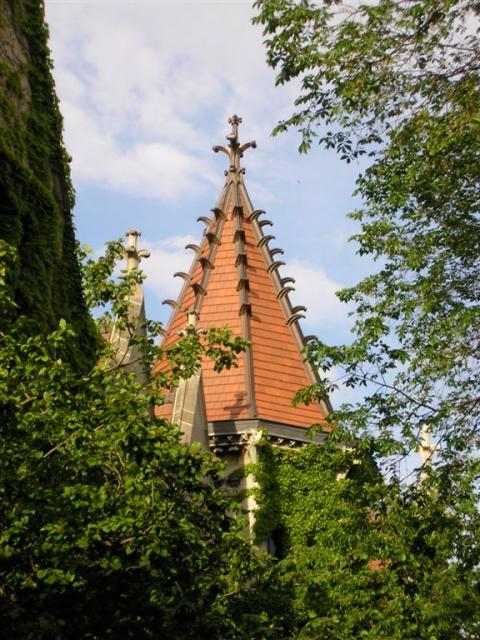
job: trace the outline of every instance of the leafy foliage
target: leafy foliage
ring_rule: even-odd
[[[406,490],[397,483],[386,484],[375,470],[371,451],[363,454],[354,448],[341,448],[331,440],[321,446],[311,444],[299,450],[285,450],[263,443],[257,477],[260,484],[258,499],[260,510],[255,529],[259,542],[269,537],[274,543],[278,562],[276,575],[285,592],[289,638],[322,640],[358,638],[426,639],[476,638],[479,630],[478,594],[478,529],[480,524],[473,478],[476,470],[468,477],[461,471],[451,468],[427,480],[419,487],[411,486]]]
[[[379,268],[358,284],[337,294],[355,307],[353,339],[350,345],[330,346],[319,340],[308,345],[308,357],[322,374],[322,382],[300,392],[298,402],[323,398],[339,384],[358,389],[365,396],[358,402],[342,406],[330,416],[333,429],[331,444],[351,443],[357,458],[374,453],[377,464],[387,471],[384,481],[363,484],[365,503],[357,496],[348,504],[331,488],[334,508],[371,509],[371,519],[360,529],[345,519],[347,536],[332,521],[311,545],[292,545],[281,565],[291,562],[295,585],[307,585],[302,605],[312,613],[310,622],[297,607],[301,638],[478,638],[478,602],[478,448],[480,441],[479,341],[480,329],[480,168],[479,3],[465,0],[377,0],[373,2],[258,0],[256,22],[263,25],[269,65],[277,69],[279,85],[299,78],[302,87],[292,116],[277,125],[276,134],[293,126],[302,132],[300,151],[306,152],[315,140],[349,163],[363,156],[364,170],[357,183],[363,206],[350,215],[361,227],[355,238],[360,254],[373,256]],[[427,428],[438,448],[432,462],[402,479],[399,463],[420,447],[420,436]],[[287,487],[294,496],[299,477]],[[312,511],[321,518],[322,504]]]
[[[361,407],[346,408],[336,418],[351,429],[381,432],[387,453],[404,453],[418,443],[419,434],[425,424],[442,444],[444,455],[475,451],[479,444],[480,391],[479,384],[480,285],[480,168],[479,5],[465,0],[382,0],[372,3],[258,1],[258,22],[264,24],[269,64],[279,69],[277,82],[284,83],[299,76],[303,89],[295,104],[302,108],[277,127],[277,132],[294,125],[303,133],[302,149],[306,151],[315,137],[328,148],[334,148],[347,161],[367,153],[373,160],[357,182],[364,206],[350,215],[361,224],[361,231],[354,238],[361,254],[369,254],[381,264],[378,271],[339,295],[342,300],[355,303],[355,341],[347,347],[330,347],[318,341],[310,346],[310,357],[325,371],[340,368],[342,382],[352,387],[363,386],[374,391]]]
[[[44,5],[36,0],[9,0],[1,5],[0,17],[6,40],[0,65],[0,191],[2,195],[0,203],[0,237],[19,251],[15,270],[10,273],[9,285],[17,306],[17,313],[29,317],[33,330],[53,331],[60,318],[66,319],[76,331],[79,348],[68,355],[81,367],[95,356],[96,334],[84,301],[79,268],[75,253],[75,242],[72,214],[74,199],[67,156],[62,139],[62,118],[60,114],[51,71],[51,62],[47,42],[48,33],[44,20]]]
[[[11,638],[133,637],[138,638],[269,638],[278,623],[267,618],[265,597],[255,597],[260,585],[268,584],[269,562],[252,555],[250,546],[244,539],[242,518],[230,515],[238,511],[230,496],[219,488],[224,468],[198,447],[181,445],[177,429],[152,416],[152,407],[161,403],[165,387],[176,382],[175,375],[140,382],[121,363],[115,364],[110,344],[105,344],[97,364],[80,373],[66,356],[77,337],[64,319],[51,334],[32,334],[30,325],[21,318],[0,328],[0,425],[2,444],[0,451],[0,576],[0,616],[4,633]],[[123,309],[125,327],[130,322],[125,297],[142,277],[138,272],[125,273],[116,287],[111,274],[122,245],[113,242],[100,262],[89,261],[85,268],[88,299],[118,313]],[[232,344],[243,349],[225,330],[219,335],[209,334],[205,346],[195,345],[196,355],[212,349],[221,363],[234,363],[222,354]],[[2,309],[13,305],[6,282],[15,257],[12,249],[2,244]],[[146,363],[160,355],[152,331],[143,344]],[[184,376],[190,375],[197,365],[177,353],[174,360]],[[98,316],[100,327],[106,318]]]

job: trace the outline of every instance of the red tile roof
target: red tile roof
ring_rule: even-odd
[[[210,217],[202,219],[206,226],[200,247],[188,246],[196,252],[193,264],[180,295],[167,329],[163,345],[168,346],[179,339],[178,333],[187,323],[186,311],[195,309],[199,316],[199,326],[204,328],[229,326],[233,333],[251,341],[251,349],[238,357],[238,367],[218,374],[213,371],[213,364],[206,359],[202,366],[208,421],[238,420],[254,418],[304,428],[324,421],[329,409],[327,404],[292,407],[291,403],[296,391],[316,381],[315,374],[302,357],[303,336],[298,323],[301,310],[293,308],[288,298],[288,291],[278,271],[276,252],[272,253],[262,229],[262,212],[254,211],[244,185],[240,159],[245,149],[255,144],[239,145],[235,117],[230,120],[234,128],[229,138],[229,148],[216,147],[229,155],[230,165],[224,188]],[[159,415],[168,416],[172,406],[165,405],[158,410]],[[163,369],[167,364],[158,362],[157,368]]]

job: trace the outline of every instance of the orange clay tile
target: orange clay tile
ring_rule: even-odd
[[[292,308],[287,292],[280,293],[284,286],[277,262],[282,257],[278,251],[272,255],[269,244],[273,240],[261,240],[267,235],[273,235],[270,225],[263,234],[262,212],[254,211],[244,184],[240,158],[245,150],[255,143],[241,145],[238,141],[238,120],[232,119],[233,131],[228,137],[229,147],[213,147],[228,154],[230,161],[225,186],[210,216],[199,248],[190,247],[195,253],[194,260],[167,327],[163,344],[167,347],[179,339],[178,332],[187,325],[187,311],[196,310],[199,328],[228,326],[235,334],[251,341],[251,347],[237,358],[237,367],[215,374],[212,362],[205,360],[202,364],[205,398],[209,422],[248,419],[253,418],[303,428],[324,422],[330,408],[328,403],[292,406],[292,401],[296,391],[317,381],[316,374],[305,361],[301,352],[304,342],[297,316],[302,310]],[[156,415],[170,417],[172,409],[171,403],[158,408]],[[168,365],[164,362],[158,362],[155,370],[165,370]]]

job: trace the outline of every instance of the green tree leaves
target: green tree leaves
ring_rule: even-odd
[[[300,79],[301,87],[292,116],[278,125],[276,133],[295,126],[302,135],[301,151],[307,151],[314,140],[338,153],[347,162],[366,155],[357,184],[362,203],[350,216],[360,224],[354,239],[360,254],[374,257],[379,268],[354,286],[338,293],[340,299],[353,304],[355,321],[351,345],[329,346],[319,340],[308,343],[308,358],[322,373],[322,383],[300,392],[298,400],[311,401],[340,384],[363,390],[363,400],[341,407],[331,415],[335,441],[351,443],[360,455],[370,448],[386,476],[384,484],[376,483],[374,493],[367,487],[368,503],[376,519],[366,528],[365,542],[356,538],[359,530],[351,529],[351,540],[343,547],[341,536],[324,556],[325,540],[312,546],[311,556],[322,560],[309,571],[309,584],[323,584],[310,603],[311,620],[304,619],[301,638],[475,638],[478,634],[478,449],[480,442],[479,336],[480,332],[480,64],[480,7],[465,0],[379,0],[372,2],[257,0],[257,23],[263,24],[268,63],[278,71],[277,83]],[[415,467],[412,455],[419,448],[421,435],[427,427],[439,447],[431,465],[402,476],[400,464],[407,457]],[[365,556],[381,560],[369,578],[352,558]]]
[[[96,333],[83,297],[79,267],[75,253],[75,241],[72,214],[74,198],[67,155],[63,145],[62,132],[63,125],[51,71],[51,61],[47,42],[48,32],[44,19],[44,3],[36,0],[7,0],[2,3],[1,16],[5,44],[0,63],[0,191],[0,238],[17,250],[16,268],[11,270],[9,280],[10,296],[17,306],[9,311],[12,317],[23,315],[32,326],[32,331],[53,331],[60,318],[65,318],[76,331],[81,347],[68,355],[80,366],[88,366],[95,357]]]
[[[51,334],[32,334],[20,319],[0,327],[0,428],[2,441],[0,470],[0,615],[5,633],[13,638],[133,637],[138,638],[267,638],[276,625],[251,598],[266,578],[259,572],[268,571],[268,562],[253,555],[243,536],[243,522],[232,497],[219,488],[224,468],[199,448],[182,446],[177,428],[152,416],[152,407],[160,403],[167,385],[176,384],[176,374],[139,381],[112,357],[112,347],[107,342],[90,369],[79,372],[67,356],[71,348],[78,348],[77,335],[63,319]],[[100,328],[111,317],[112,309],[127,330],[131,322],[125,296],[142,277],[140,273],[125,274],[117,283],[112,275],[120,245],[113,243],[99,262],[88,261],[85,268],[86,299],[106,308],[106,316],[96,318]],[[217,368],[235,365],[235,354],[245,347],[225,329],[202,337],[192,335],[184,349],[169,354],[177,370],[186,375],[205,351],[217,359]],[[162,353],[150,333],[143,343],[146,367]],[[8,279],[8,263],[2,273]]]
[[[354,236],[360,254],[368,254],[379,261],[380,269],[355,286],[338,294],[342,300],[354,303],[356,309],[355,340],[349,348],[327,348],[320,343],[310,349],[316,364],[323,368],[341,367],[348,385],[368,384],[373,393],[367,401],[371,425],[386,421],[401,426],[404,441],[414,448],[422,424],[428,423],[442,441],[444,453],[477,449],[480,405],[478,341],[480,330],[480,177],[478,160],[480,156],[479,7],[463,0],[437,2],[418,0],[411,2],[383,0],[373,3],[259,1],[257,21],[264,26],[268,60],[278,71],[278,83],[300,77],[303,89],[295,104],[303,108],[279,126],[281,130],[293,126],[301,130],[305,149],[316,135],[325,148],[333,148],[347,160],[368,152],[373,160],[357,181],[363,207],[349,215],[360,223],[360,232]],[[347,422],[355,429],[353,412]]]

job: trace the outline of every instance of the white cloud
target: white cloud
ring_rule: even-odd
[[[208,150],[212,143],[220,143],[226,132],[226,118],[235,110],[258,131],[263,131],[268,145],[268,134],[288,102],[292,89],[275,90],[272,71],[266,66],[261,33],[250,24],[252,10],[248,3],[143,3],[139,5],[127,3],[63,3],[47,2],[47,17],[49,21],[57,87],[65,120],[66,141],[73,158],[74,179],[78,182],[102,184],[115,191],[170,199],[201,188],[219,173]]]
[[[160,197],[168,199],[174,198],[178,192],[191,187],[195,178],[198,174],[198,163],[189,155],[181,151],[169,143],[156,141],[148,142],[135,141],[123,146],[111,131],[100,129],[98,122],[89,118],[85,112],[70,102],[64,102],[63,109],[66,119],[70,124],[65,136],[67,148],[74,149],[72,167],[75,180],[102,185],[114,190],[132,194],[140,194]]]
[[[127,226],[141,226],[153,239],[191,228],[185,223],[204,211],[221,187],[225,159],[210,152],[211,144],[221,144],[228,130],[227,119],[234,111],[244,118],[240,133],[243,142],[255,138],[260,149],[245,156],[247,183],[255,207],[271,207],[274,223],[300,209],[305,212],[308,233],[288,233],[282,246],[303,259],[289,261],[284,273],[297,278],[295,303],[307,305],[307,332],[333,336],[338,326],[341,335],[349,325],[346,307],[336,299],[335,260],[341,261],[338,280],[342,280],[350,261],[338,223],[344,210],[338,206],[340,188],[330,193],[336,179],[348,193],[345,171],[337,179],[334,174],[335,159],[315,150],[300,161],[296,155],[298,139],[296,132],[272,140],[270,133],[278,120],[288,115],[299,87],[292,83],[285,87],[274,87],[274,72],[267,67],[260,29],[252,27],[250,20],[253,13],[250,2],[194,0],[186,2],[92,2],[85,0],[46,0],[47,18],[50,28],[54,73],[65,121],[65,141],[72,158],[73,179],[79,195],[76,213],[80,238],[95,247],[113,234],[106,228],[118,228],[117,216],[131,220]],[[182,248],[192,239],[175,237],[156,242],[141,242],[151,250],[151,258],[142,264],[148,276],[146,284],[148,314],[160,318],[169,310],[159,304],[163,298],[175,298],[183,282],[172,273],[188,270],[193,256]],[[162,216],[154,217],[155,203],[143,208],[142,196],[161,199]],[[102,211],[102,224],[98,226],[92,212]],[[328,259],[328,274],[315,266]],[[92,185],[105,187],[105,192],[84,188]],[[317,247],[324,246],[327,237],[328,252],[319,253]],[[120,195],[136,196],[123,199]]]
[[[348,314],[348,307],[339,301],[335,294],[342,286],[333,280],[322,269],[295,258],[288,261],[288,275],[295,278],[295,292],[290,295],[293,304],[307,306],[306,320],[302,323],[310,328],[314,328],[320,332],[321,328],[330,327],[341,325],[345,326],[349,325]]]
[[[178,271],[188,271],[192,262],[192,254],[185,250],[185,245],[196,241],[194,236],[175,236],[167,238],[161,241],[152,243],[147,241],[141,243],[142,248],[150,250],[150,257],[142,262],[141,266],[146,275],[145,289],[152,294],[159,300],[170,298],[176,299],[183,283],[182,278],[174,278],[173,274]]]

